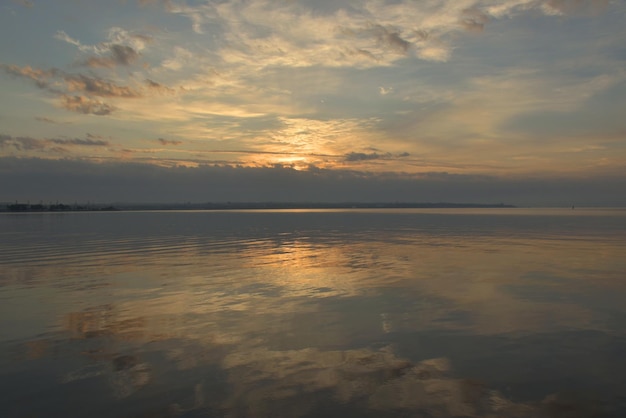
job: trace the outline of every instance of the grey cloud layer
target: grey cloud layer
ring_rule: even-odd
[[[0,149],[11,147],[19,151],[42,150],[53,148],[56,151],[65,151],[61,148],[56,148],[55,145],[72,146],[107,146],[111,144],[103,139],[96,139],[91,134],[87,134],[87,139],[77,138],[45,138],[43,139],[24,136],[13,136],[4,134],[0,134]]]
[[[283,167],[250,168],[225,166],[202,166],[198,168],[173,167],[165,168],[146,164],[116,163],[92,163],[85,161],[0,158],[0,176],[3,182],[0,201],[52,199],[105,201],[152,202],[288,201],[321,202],[372,201],[497,203],[502,202],[520,205],[594,205],[617,206],[626,204],[626,185],[623,177],[598,177],[553,179],[541,178],[528,178],[510,179],[487,176],[455,175],[440,173],[413,175],[386,173],[377,174],[360,171],[311,169],[305,172]]]
[[[409,152],[405,152],[395,155],[395,156],[390,153],[383,153],[383,154],[376,152],[369,153],[355,152],[351,152],[345,155],[345,161],[350,162],[360,161],[377,160],[381,159],[386,160],[398,158],[402,158],[410,156]]]

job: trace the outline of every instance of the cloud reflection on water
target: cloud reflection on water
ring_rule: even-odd
[[[523,228],[518,236],[498,226],[474,231],[445,227],[453,218],[430,218],[428,223],[412,225],[410,217],[399,224],[372,225],[357,219],[354,231],[340,223],[309,230],[297,224],[259,229],[257,223],[222,229],[200,225],[197,231],[185,231],[176,225],[159,240],[130,231],[130,238],[117,231],[112,238],[92,242],[56,241],[29,251],[27,247],[12,248],[23,259],[30,257],[34,263],[4,263],[0,290],[6,311],[17,312],[18,304],[33,317],[9,343],[25,353],[15,365],[3,354],[2,362],[10,374],[34,362],[61,362],[57,369],[46,372],[48,366],[31,373],[53,373],[61,393],[79,383],[101,385],[114,404],[126,407],[138,400],[162,407],[170,415],[221,411],[228,416],[314,416],[325,402],[365,414],[398,411],[422,411],[433,416],[549,416],[554,400],[540,401],[558,390],[546,390],[536,398],[516,400],[488,381],[524,384],[523,365],[513,365],[505,347],[516,347],[536,336],[592,330],[611,336],[607,344],[623,344],[624,309],[615,295],[623,295],[621,247],[598,236],[572,240]],[[185,402],[175,397],[160,401],[161,392],[172,386],[179,388]],[[466,349],[463,355],[456,354],[442,335],[454,336]],[[467,373],[471,359],[480,359],[486,371]],[[598,375],[598,388],[616,383],[607,375]],[[488,365],[499,360],[508,366],[499,372]],[[569,356],[581,360],[587,345]],[[9,328],[19,319],[2,315]],[[494,358],[472,351],[481,346]],[[528,347],[529,361],[541,357]],[[491,377],[485,382],[470,380],[482,375]],[[47,255],[38,260],[37,252],[44,248]],[[563,374],[567,365],[552,370]],[[548,383],[552,378],[537,371]]]

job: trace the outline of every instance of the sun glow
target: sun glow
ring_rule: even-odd
[[[298,171],[304,170],[308,168],[309,164],[305,157],[282,157],[277,159],[277,164],[290,167]]]

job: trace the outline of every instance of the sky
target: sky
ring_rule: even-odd
[[[505,203],[527,206],[626,206],[626,0],[255,0],[0,0],[0,201],[200,202],[237,201],[372,201]]]

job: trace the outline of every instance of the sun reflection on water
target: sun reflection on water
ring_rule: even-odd
[[[621,277],[625,267],[620,243],[588,235],[583,239],[521,229],[514,235],[509,227],[448,226],[454,218],[407,218],[400,224],[373,225],[371,213],[351,227],[343,223],[345,213],[283,213],[278,227],[257,220],[276,220],[272,214],[239,213],[235,219],[254,221],[224,228],[221,221],[189,230],[180,223],[170,235],[127,235],[124,228],[107,239],[54,241],[49,245],[12,247],[16,262],[3,262],[0,291],[3,329],[11,330],[2,341],[0,363],[14,384],[5,388],[8,400],[29,394],[26,381],[37,375],[45,392],[67,395],[78,387],[92,405],[92,416],[110,416],[110,410],[98,409],[108,401],[118,416],[152,408],[163,416],[317,416],[326,408],[358,416],[378,416],[400,411],[423,411],[431,416],[548,416],[554,408],[578,408],[595,413],[592,407],[560,393],[576,375],[576,388],[594,386],[610,399],[621,387],[612,373],[597,373],[613,360],[611,369],[626,372],[612,348],[625,347],[623,295],[626,289]],[[14,415],[46,409],[77,416],[78,406],[45,399],[36,404],[19,403]],[[324,227],[308,228],[300,222],[312,216]],[[564,361],[546,362],[551,351]],[[163,214],[181,222],[187,214]]]

